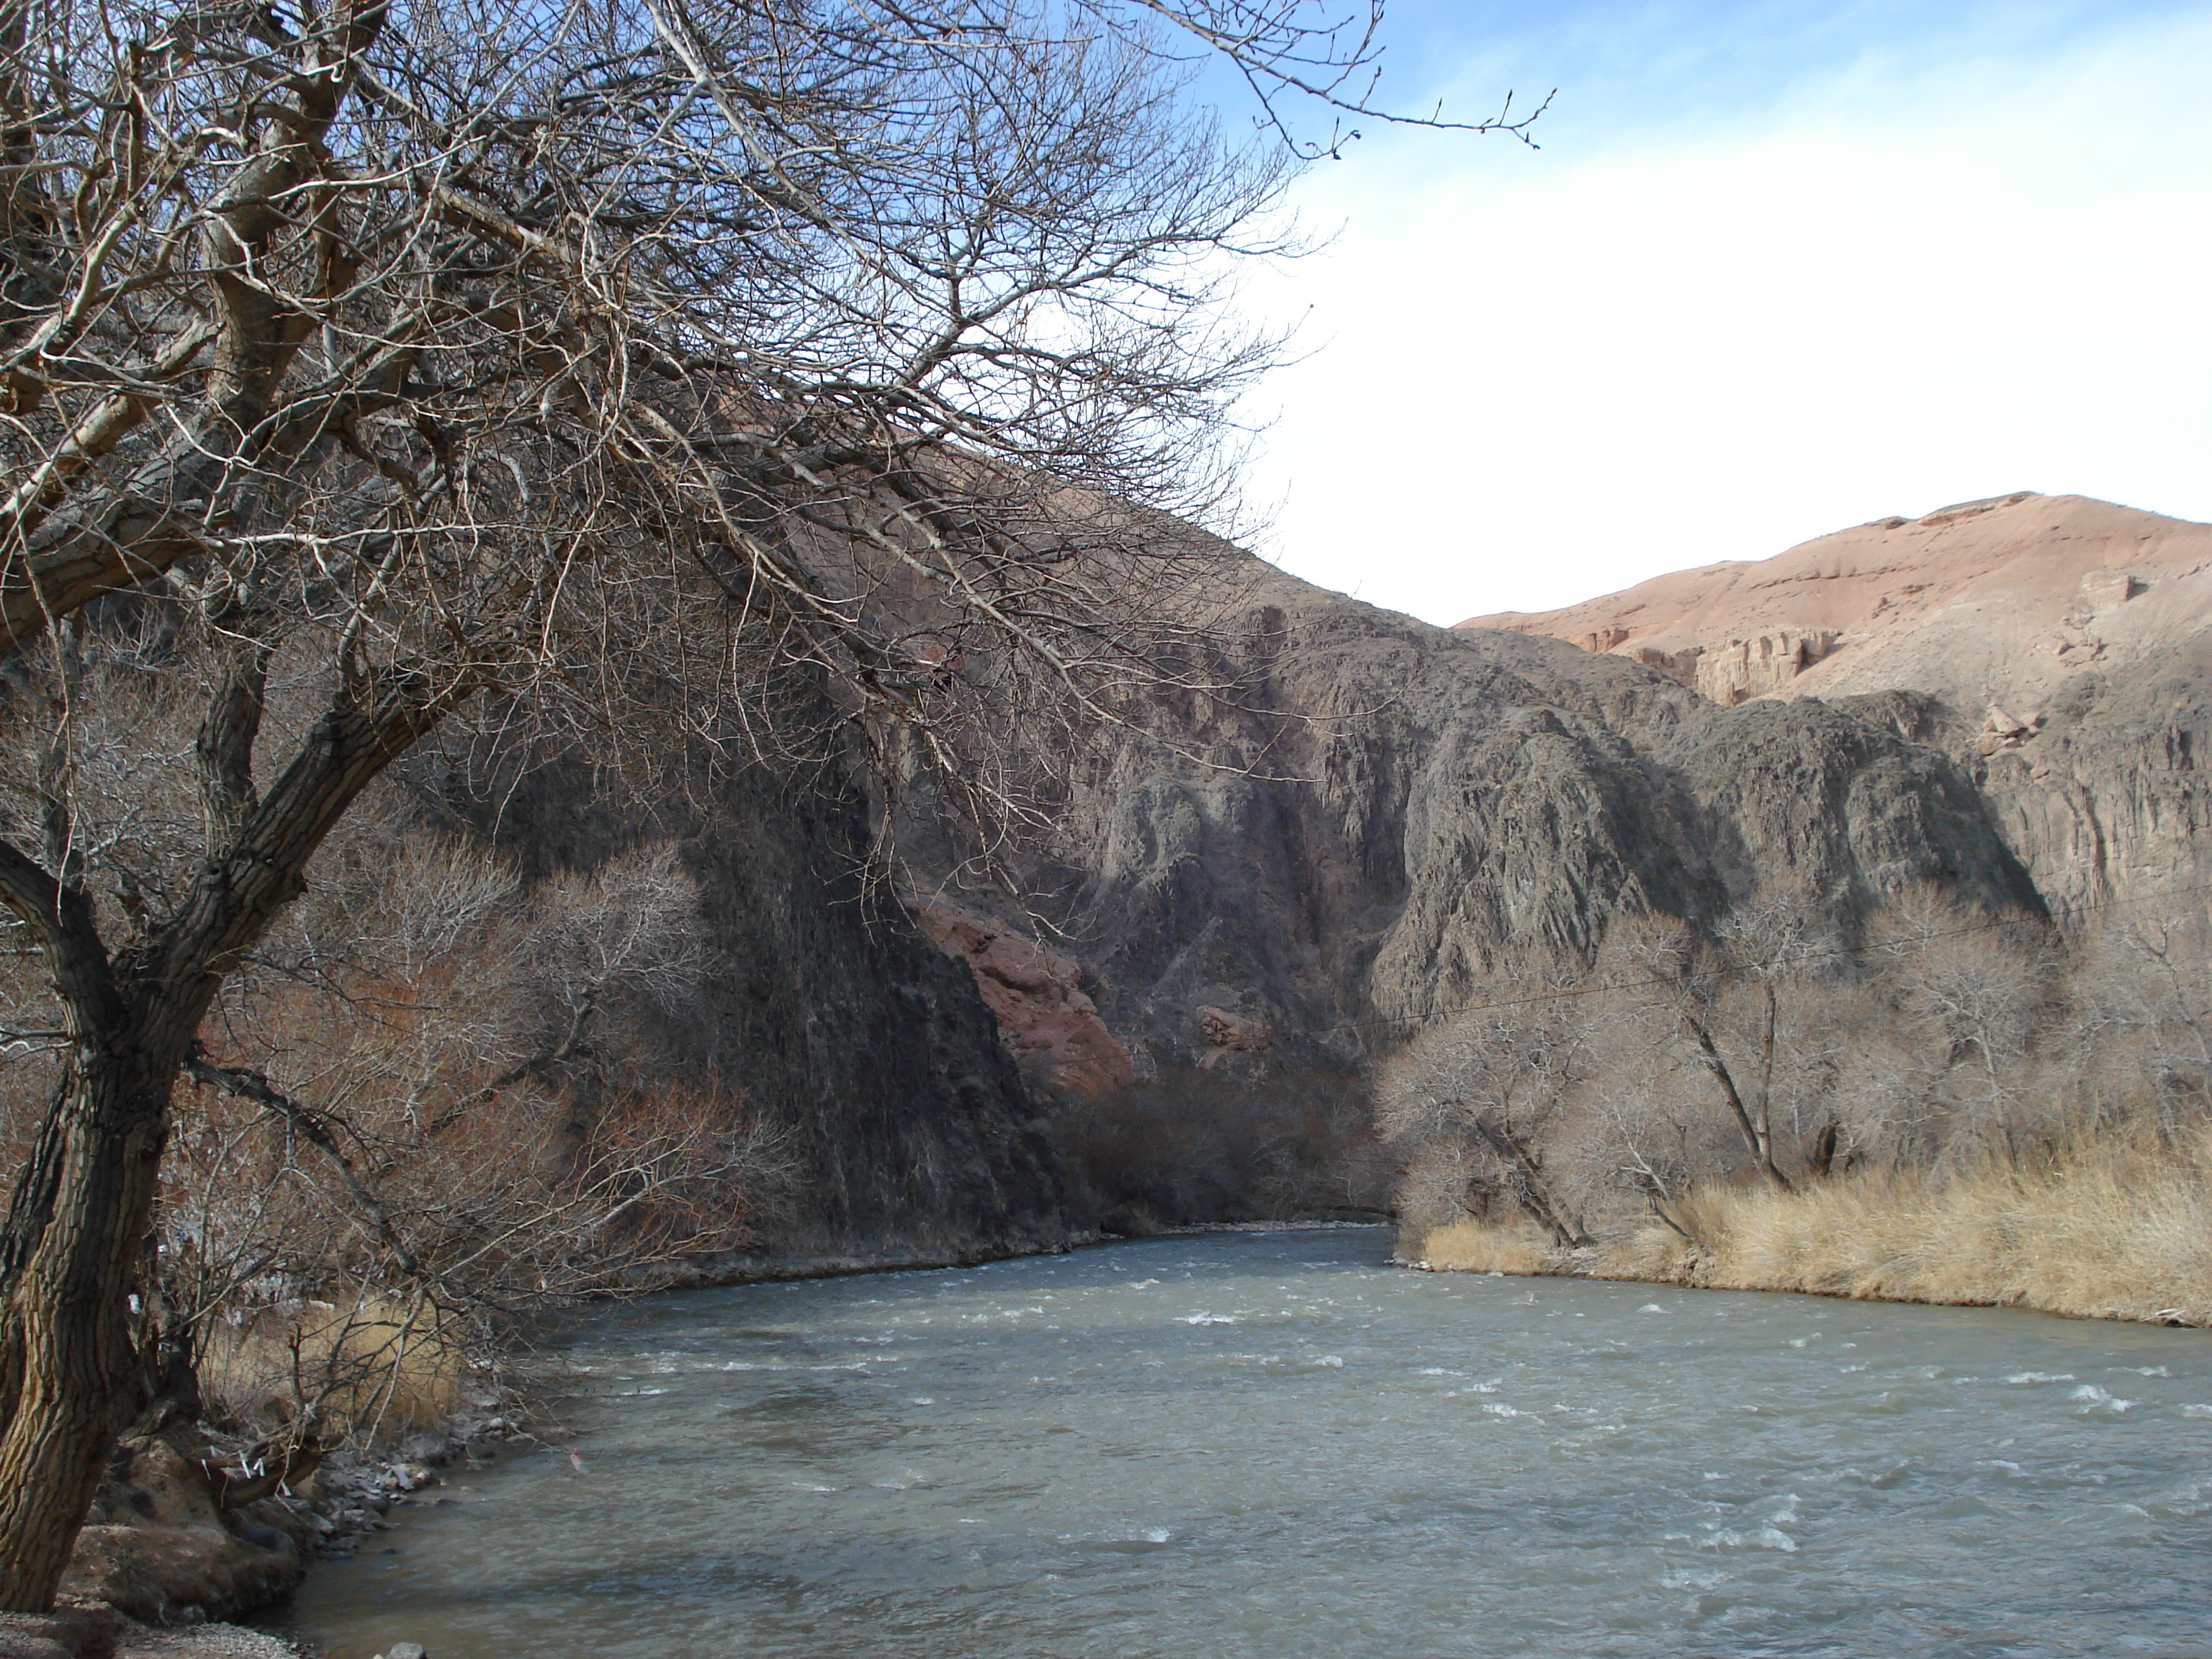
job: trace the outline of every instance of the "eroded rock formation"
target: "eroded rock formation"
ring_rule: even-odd
[[[1778,885],[1814,892],[1847,932],[1889,892],[1929,882],[1995,908],[2201,887],[2211,804],[2197,775],[2212,701],[2204,656],[2212,531],[2074,499],[2018,496],[1849,532],[1764,566],[1717,567],[1510,629],[1440,629],[1313,588],[1254,562],[1244,589],[1219,601],[1221,696],[1160,695],[1129,711],[1165,742],[1110,732],[1053,802],[1053,832],[1014,860],[1021,901],[957,879],[966,858],[936,827],[903,837],[921,906],[859,890],[860,799],[757,773],[722,787],[675,829],[708,890],[706,925],[732,969],[674,1039],[786,1124],[801,1167],[800,1249],[955,1256],[1048,1246],[1081,1232],[1085,1200],[1040,1118],[1046,1103],[1141,1097],[1163,1125],[1229,1091],[1356,1094],[1367,1066],[1437,1014],[1550,961],[1582,961],[1616,917],[1651,910],[1711,919]],[[632,831],[533,780],[508,798],[533,868],[585,866]]]
[[[1032,1068],[1047,1090],[1088,1098],[1127,1087],[1136,1080],[1128,1052],[1114,1038],[1081,987],[1083,969],[1073,959],[1050,951],[1009,927],[952,907],[920,902],[913,907],[916,919],[932,939],[969,967],[981,997],[1020,1060]]]
[[[676,842],[700,887],[699,933],[720,969],[654,1037],[671,1059],[742,1089],[749,1104],[776,1127],[790,1178],[769,1241],[775,1255],[854,1262],[959,1261],[1065,1246],[1073,1234],[1066,1171],[1038,1117],[1038,1093],[1023,1078],[968,969],[939,948],[896,896],[867,886],[866,804],[847,776],[834,767],[789,773],[755,765],[733,776],[697,779],[682,797],[632,798],[566,766],[544,765],[496,791],[495,836],[531,876],[592,867],[641,838]],[[1047,980],[1054,970],[1008,939],[996,948],[1010,994],[1030,960]]]

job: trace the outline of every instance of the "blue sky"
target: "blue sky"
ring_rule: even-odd
[[[1508,139],[1377,127],[1297,186],[1301,219],[1334,235],[1328,249],[1249,285],[1248,310],[1298,327],[1304,357],[1260,394],[1253,494],[1275,520],[1263,551],[1300,576],[1434,620],[1565,604],[1687,564],[1766,556],[1844,525],[2021,489],[2092,495],[2186,518],[2212,514],[2212,4],[1579,3],[1468,5],[1397,0],[1389,13],[1382,97],[1399,106],[1481,116],[1510,88],[1523,100],[1559,88],[1533,151]]]

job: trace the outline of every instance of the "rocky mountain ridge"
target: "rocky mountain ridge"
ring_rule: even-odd
[[[2212,527],[2081,497],[2021,493],[1944,508],[1916,520],[1889,518],[1817,538],[1759,562],[1725,562],[1662,575],[1624,591],[1551,611],[1481,616],[1457,625],[1463,629],[1497,628],[1567,640],[1589,650],[1627,654],[1680,678],[1715,702],[1732,703],[1771,695],[1831,696],[1899,690],[1918,690],[1958,705],[2035,708],[2073,672],[2104,660],[2116,665],[2199,635],[2212,625]]]
[[[1950,752],[1972,776],[2011,848],[2051,902],[2075,908],[2113,898],[2183,902],[2208,878],[2208,800],[2197,769],[2209,729],[2203,675],[2212,653],[2212,527],[2077,496],[2018,493],[1905,520],[1892,518],[1818,538],[1762,562],[1701,566],[1551,612],[1479,617],[1458,626],[1562,639],[1590,652],[1632,658],[1729,706],[1765,699],[1907,697],[1893,709],[1906,731]]]

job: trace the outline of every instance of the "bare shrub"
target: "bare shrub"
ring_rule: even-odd
[[[1582,1152],[1588,1179],[1642,1201],[1634,1206],[1686,1237],[1692,1236],[1684,1206],[1686,1196],[1717,1172],[1740,1167],[1742,1152],[1735,1133],[1715,1120],[1705,1079],[1665,1048],[1641,1040],[1640,1022],[1630,1019],[1616,1024],[1613,1055],[1589,1090]]]
[[[1626,1194],[1682,1246],[1701,1245],[1711,1215],[1697,1194],[1739,1176],[1784,1192],[1856,1169],[1952,1169],[1999,1152],[2015,1161],[2053,1154],[2094,1124],[2125,1125],[2150,1091],[2129,1086],[2110,1061],[2127,1033],[2194,1031],[2170,992],[2156,1014],[2107,999],[2067,1013],[2067,964],[2049,930],[2031,918],[1989,916],[1928,890],[1901,894],[1861,942],[1848,941],[1804,892],[1768,894],[1705,928],[1658,915],[1615,923],[1588,972],[1541,969],[1492,988],[1488,1006],[1458,1016],[1419,1037],[1384,1076],[1379,1121],[1403,1153],[1401,1211],[1415,1227],[1496,1216],[1496,1197],[1507,1195],[1563,1244],[1624,1224]],[[2100,1052],[2083,1020],[2104,1034]]]
[[[1487,1181],[1475,1147],[1465,1138],[1439,1135],[1396,1147],[1401,1164],[1394,1194],[1402,1254],[1422,1255],[1422,1239],[1440,1229],[1471,1219],[1483,1224],[1493,1219],[1494,1206],[1489,1201],[1495,1189]]]
[[[229,1310],[205,1333],[200,1362],[206,1412],[219,1425],[257,1436],[264,1455],[434,1428],[459,1409],[483,1354],[475,1333],[457,1327],[422,1297],[398,1303],[357,1286],[350,1294],[333,1285],[339,1300],[306,1298]]]
[[[1990,919],[1933,890],[1923,888],[1903,894],[1878,915],[1869,931],[1868,957],[1938,1073],[1952,1120],[1944,1136],[1944,1152],[1955,1158],[1996,1142],[2013,1148],[2036,1099],[2038,1038],[2054,1025],[2062,989],[2056,943],[2045,930],[2025,919]]]
[[[580,1295],[647,1284],[678,1256],[750,1242],[781,1174],[780,1146],[734,1091],[651,1066],[651,1019],[713,967],[698,940],[696,887],[670,848],[645,848],[527,890],[506,863],[476,848],[378,825],[373,817],[326,848],[314,901],[229,983],[218,1018],[189,1061],[157,1211],[159,1264],[143,1300],[143,1347],[166,1356],[159,1385],[189,1399],[196,1373],[213,1378],[216,1399],[265,1431],[326,1436],[414,1420],[453,1395],[461,1366],[490,1362],[503,1321]]]
[[[2203,917],[2125,908],[2087,932],[2075,949],[2067,981],[2075,1028],[2068,1041],[2093,1049],[2100,1055],[2100,1083],[2152,1100],[2161,1131],[2175,1134],[2212,1107],[2212,926]],[[2091,1109],[2106,1108],[2106,1091],[2100,1088]]]
[[[1513,1209],[1543,1218],[1511,1179],[1516,1170],[1540,1174],[1545,1202],[1569,1204],[1599,1249],[1577,1260],[1605,1274],[1867,1297],[1999,1304],[2203,1322],[2212,1316],[2212,1137],[2204,1086],[2212,1051],[2212,960],[2203,925],[2112,908],[2065,944],[2038,918],[1991,915],[1922,888],[1899,894],[1856,943],[1826,927],[1802,894],[1756,904],[1705,931],[1662,917],[1618,923],[1585,976],[1539,970],[1491,992],[1493,1006],[1439,1025],[1416,1041],[1386,1076],[1380,1121],[1401,1150],[1400,1213],[1409,1252],[1482,1270],[1537,1271],[1513,1243]],[[1546,1225],[1555,1253],[1571,1229]]]

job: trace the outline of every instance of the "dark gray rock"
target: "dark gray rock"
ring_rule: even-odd
[[[866,802],[836,763],[784,770],[757,763],[728,774],[629,787],[557,762],[487,787],[461,809],[535,875],[589,868],[642,839],[676,841],[701,889],[700,930],[720,968],[684,1008],[663,1011],[653,1041],[677,1064],[742,1089],[750,1108],[776,1125],[793,1169],[788,1202],[764,1221],[763,1245],[774,1257],[963,1261],[1066,1248],[1071,1236],[1060,1162],[1037,1119],[1039,1105],[1008,1055],[965,968],[927,942],[895,895],[864,882],[869,832]]]
[[[2062,911],[2119,900],[2151,915],[2203,914],[2212,875],[2212,778],[2204,769],[2212,750],[2212,635],[2073,676],[2045,705],[2040,730],[1986,757],[1973,755],[1965,720],[1954,720],[1944,737],[1969,765],[2008,843]]]

